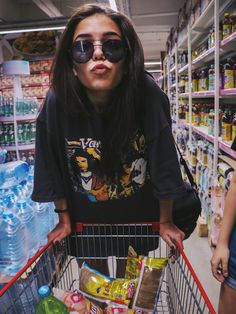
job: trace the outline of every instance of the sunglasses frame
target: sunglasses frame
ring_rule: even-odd
[[[84,40],[79,40],[72,43],[72,47],[69,51],[74,64],[76,64],[78,65],[87,63],[90,59],[92,59],[94,52],[94,47],[97,46],[101,46],[102,51],[104,56],[109,62],[113,63],[117,63],[120,61],[125,59],[127,52],[127,48],[126,48],[123,40],[117,39],[108,39],[104,41],[93,40],[85,39],[86,40],[82,39]],[[80,42],[88,42],[92,44],[93,48],[93,49],[91,52],[91,56],[85,52],[85,57],[87,54],[87,58],[84,59],[87,61],[81,62],[77,62],[73,56],[73,49],[75,45],[76,44]],[[113,42],[119,42],[123,44],[119,47],[122,48],[123,48],[123,55],[121,56],[116,60],[112,59],[109,54],[109,52],[106,52],[106,47],[104,51],[104,44],[105,44],[112,41]]]

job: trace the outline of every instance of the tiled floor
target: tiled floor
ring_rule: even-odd
[[[210,264],[210,260],[212,255],[212,251],[209,245],[207,238],[203,238],[198,236],[195,229],[195,232],[191,236],[191,237],[184,242],[184,248],[185,252],[191,263],[201,283],[213,305],[217,312],[219,293],[220,285],[218,281],[213,278],[211,271]]]

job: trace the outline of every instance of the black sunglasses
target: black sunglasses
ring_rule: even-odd
[[[86,40],[82,40],[76,41],[72,44],[71,53],[73,61],[76,64],[86,63],[92,58],[94,51],[94,46],[102,46],[102,50],[103,54],[107,60],[113,63],[116,63],[120,61],[125,58],[126,52],[123,41],[121,40],[113,39],[109,39],[102,42],[98,41]],[[95,42],[99,42],[99,44],[93,43]]]

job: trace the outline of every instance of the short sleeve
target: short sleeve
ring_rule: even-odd
[[[34,186],[32,196],[32,200],[39,202],[49,202],[57,200],[65,197],[64,186],[62,178],[62,171],[60,168],[60,161],[56,144],[58,140],[58,135],[56,129],[54,133],[52,132],[53,128],[53,120],[49,113],[53,110],[48,110],[48,106],[53,105],[50,100],[48,96],[46,102],[40,114],[37,119],[36,126],[36,138],[35,157],[35,161]]]
[[[169,199],[173,200],[179,198],[185,191],[185,186],[184,186],[179,163],[176,150],[174,143],[170,126],[167,126],[161,131],[160,136],[152,140],[152,142],[148,143],[148,158],[149,172],[150,174],[154,197],[158,199]]]

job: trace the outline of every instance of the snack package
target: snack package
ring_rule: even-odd
[[[80,270],[79,287],[80,291],[87,294],[88,296],[92,296],[96,298],[101,299],[109,300],[122,304],[130,305],[129,304],[133,297],[137,284],[137,280],[118,279],[110,278],[91,268],[84,262]]]
[[[121,305],[113,303],[110,303],[107,307],[104,312],[106,314],[148,314],[144,312],[143,311],[130,309],[126,306],[125,305]]]
[[[143,263],[138,285],[135,294],[132,308],[136,310],[140,310],[146,312],[153,312],[155,304],[156,297],[160,287],[164,273],[164,269],[168,261],[168,258],[155,258],[145,257]]]
[[[138,256],[132,246],[129,246],[128,250],[127,265],[126,263],[125,278],[128,279],[134,279],[139,277],[142,266],[142,262],[144,258],[144,256]]]
[[[85,314],[95,314],[93,313],[99,314],[103,314],[103,310],[97,305],[93,303],[89,300],[84,297],[81,293],[62,290],[63,289],[53,288],[53,292],[54,296],[63,302],[67,307],[70,312],[71,313],[76,314],[74,313]]]

